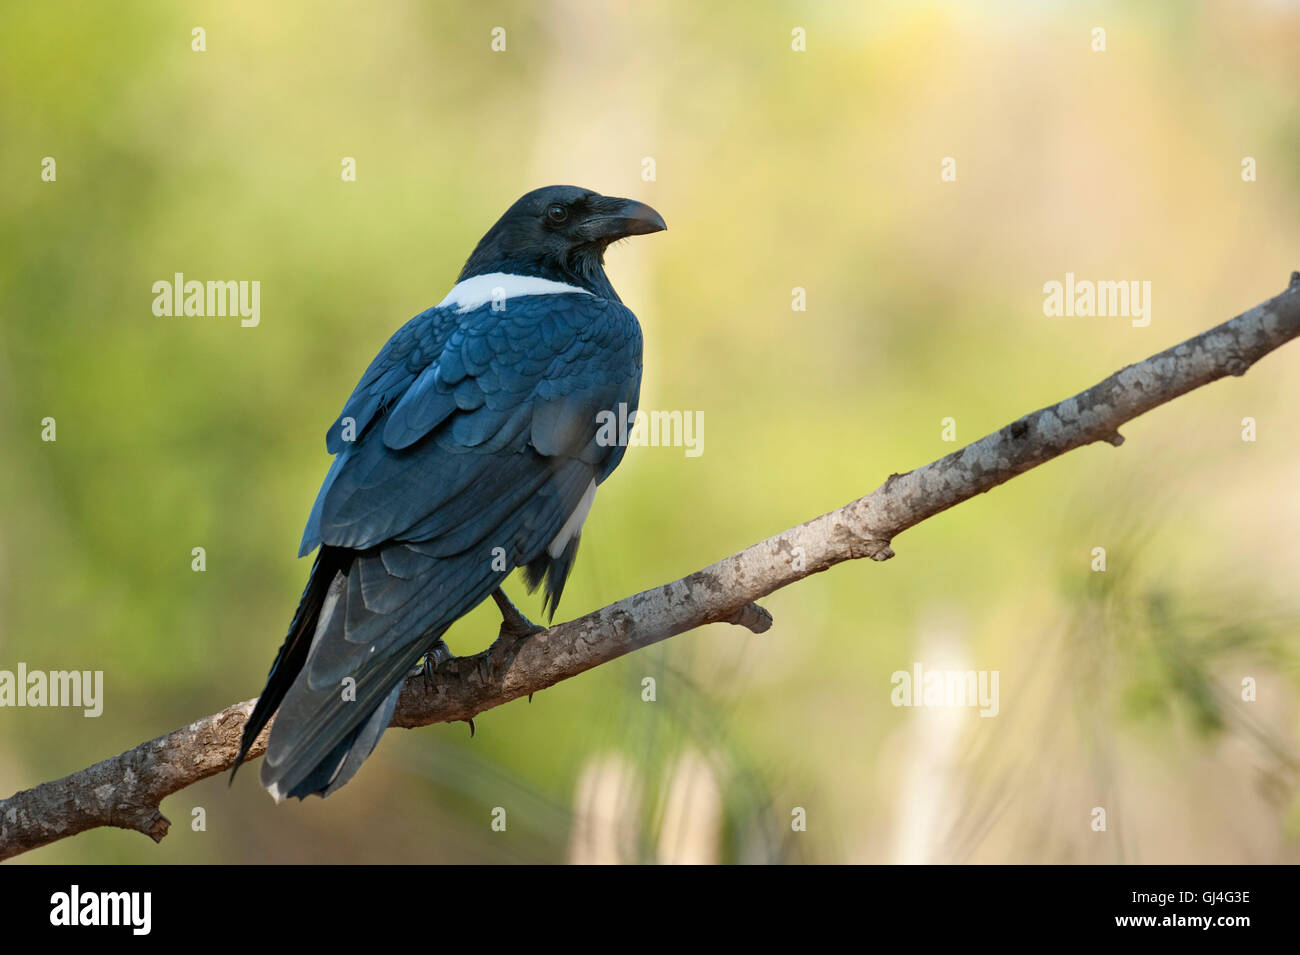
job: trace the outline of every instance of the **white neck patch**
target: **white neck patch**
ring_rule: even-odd
[[[498,272],[471,277],[457,284],[436,307],[456,307],[459,313],[465,313],[493,301],[505,302],[510,297],[553,294],[591,293],[577,286],[537,277]]]

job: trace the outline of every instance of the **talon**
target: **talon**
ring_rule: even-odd
[[[472,717],[464,721],[468,723],[470,730],[470,735],[471,739],[474,738],[475,732],[475,725],[474,720]]]
[[[438,667],[444,662],[453,658],[450,648],[442,639],[438,639],[420,659],[417,663],[417,668],[413,673],[422,672],[427,687],[432,687]]]

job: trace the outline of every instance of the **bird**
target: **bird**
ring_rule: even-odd
[[[615,471],[627,449],[597,425],[602,415],[637,409],[642,375],[642,332],[636,317],[617,295],[603,267],[606,249],[617,240],[666,230],[663,216],[644,203],[559,184],[530,191],[514,202],[477,243],[447,296],[400,327],[372,360],[325,436],[332,459],[307,520],[298,557],[316,553],[303,593],[263,689],[243,729],[235,772],[274,714],[260,780],[278,804],[284,797],[329,796],[352,778],[388,726],[407,676],[450,655],[441,637],[453,623],[491,595],[503,614],[501,638],[539,630],[510,603],[501,586],[519,568],[530,593],[544,585],[543,612],[553,619],[598,487]]]

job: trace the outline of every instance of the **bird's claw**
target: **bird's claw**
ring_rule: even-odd
[[[411,676],[423,674],[427,686],[432,685],[437,669],[443,663],[454,657],[447,644],[441,638],[436,641],[416,663],[410,672]]]

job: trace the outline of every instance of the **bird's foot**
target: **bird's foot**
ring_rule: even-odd
[[[454,657],[445,641],[439,638],[415,664],[409,675],[416,675],[423,674],[426,684],[432,684],[436,671],[441,664]]]
[[[489,649],[491,672],[498,673],[503,672],[513,660],[519,646],[525,639],[546,629],[531,622],[518,610],[499,587],[492,594],[502,615],[502,619],[498,636]]]

